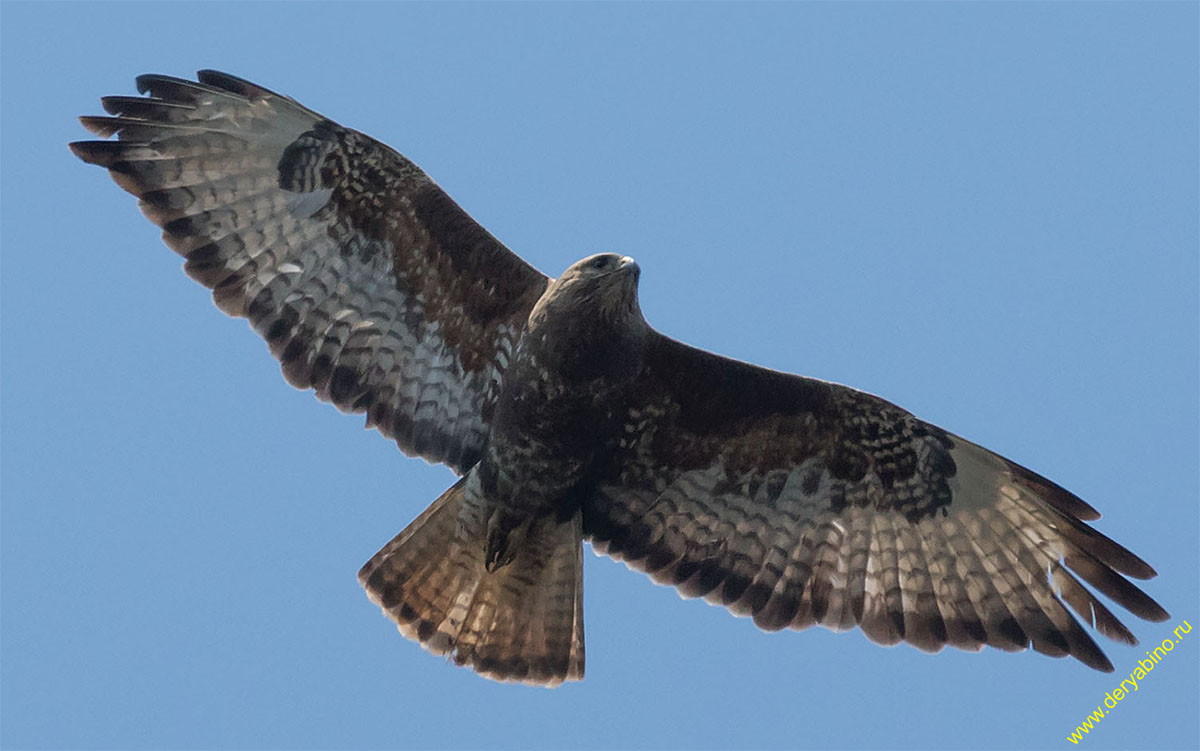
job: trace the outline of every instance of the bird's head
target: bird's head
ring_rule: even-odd
[[[641,314],[636,292],[641,268],[631,257],[612,253],[599,253],[579,260],[566,269],[561,276],[552,282],[538,303],[538,308],[543,308],[545,313],[561,307],[569,309],[573,315],[612,320],[641,321]]]
[[[543,365],[554,363],[553,367],[573,378],[603,376],[614,382],[635,373],[639,367],[649,329],[638,304],[637,286],[640,270],[632,258],[612,253],[601,253],[584,258],[568,267],[559,278],[552,281],[531,312],[522,346],[537,353]]]

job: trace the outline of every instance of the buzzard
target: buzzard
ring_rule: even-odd
[[[80,159],[105,168],[131,194],[224,313],[246,318],[282,365],[284,377],[395,440],[402,452],[449,465],[461,478],[360,569],[359,582],[404,635],[493,679],[552,685],[584,676],[581,542],[693,597],[718,604],[768,630],[819,625],[839,631],[857,626],[877,644],[907,642],[922,650],[994,648],[1074,657],[1099,671],[1114,668],[1077,617],[1105,636],[1132,645],[1137,640],[1084,583],[1145,620],[1164,621],[1166,611],[1128,580],[1155,576],[1148,563],[1085,523],[1100,516],[1091,506],[1047,479],[875,396],[829,382],[773,371],[690,347],[652,329],[638,308],[638,264],[612,252],[582,258],[552,280],[522,260],[476,223],[420,169],[396,151],[272,91],[227,74],[201,70],[197,82],[153,74],[136,79],[141,97],[103,97],[104,115],[80,118],[101,139],[70,144]]]

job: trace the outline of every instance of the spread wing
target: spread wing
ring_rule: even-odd
[[[212,291],[218,308],[231,315],[245,317],[266,341],[292,386],[310,388],[343,411],[367,413],[367,423],[395,440],[405,452],[448,464],[461,473],[478,460],[501,376],[530,309],[548,281],[479,226],[412,162],[383,144],[326,119],[286,97],[226,74],[201,70],[198,83],[154,74],[137,78],[138,89],[150,97],[105,97],[101,103],[113,117],[83,117],[81,121],[93,133],[118,140],[75,142],[70,147],[84,161],[106,167],[118,185],[138,197],[143,212],[164,230],[164,242],[186,259],[185,271]]]
[[[1135,637],[1079,580],[1086,583],[1142,618],[1161,622],[1169,614],[1124,577],[1149,578],[1156,574],[1144,561],[1084,523],[1100,516],[1088,504],[1036,474],[921,420],[882,399],[835,384],[776,372],[713,355],[655,334],[611,465],[600,470],[598,491],[584,502],[584,530],[596,548],[690,597],[702,596],[770,630],[821,625],[837,631],[859,626],[870,640],[886,645],[904,641],[934,653],[947,644],[974,652],[986,644],[1012,652],[1032,647],[1052,656],[1072,655],[1097,670],[1112,671],[1112,664],[1067,608],[1110,638],[1135,645]]]

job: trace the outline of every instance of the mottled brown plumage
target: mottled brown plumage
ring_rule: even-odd
[[[81,159],[104,167],[131,194],[225,313],[246,317],[281,363],[286,379],[347,411],[359,412],[407,453],[446,463],[463,477],[363,567],[359,581],[407,637],[493,678],[551,685],[584,676],[581,540],[691,597],[705,597],[766,629],[857,626],[878,643],[908,642],[922,649],[1033,649],[1111,671],[1110,662],[1070,610],[1110,638],[1133,644],[1134,637],[1082,582],[1147,620],[1164,620],[1167,612],[1127,580],[1155,575],[1146,562],[1085,524],[1099,514],[1054,483],[876,397],[839,385],[764,369],[688,347],[649,328],[637,304],[638,265],[611,253],[585,258],[551,281],[503,247],[405,157],[278,94],[226,74],[203,70],[196,81],[142,75],[137,86],[150,97],[105,97],[109,117],[81,118],[92,132],[118,140],[72,143]]]

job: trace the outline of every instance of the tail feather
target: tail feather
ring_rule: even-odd
[[[363,567],[358,576],[369,597],[397,624],[400,632],[435,654],[449,654],[458,665],[467,665],[491,679],[551,685],[584,677],[582,607],[581,512],[562,522],[553,515],[535,519],[511,562],[489,574],[485,566],[487,524],[482,504],[471,501],[465,478],[454,485]]]

